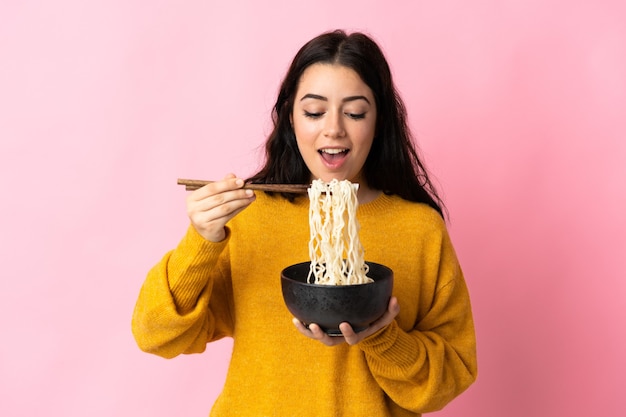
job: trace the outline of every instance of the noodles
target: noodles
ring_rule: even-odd
[[[359,226],[356,216],[356,211],[358,203],[356,193],[358,186],[346,180],[340,181],[335,179],[328,183],[315,179],[308,191],[310,202],[309,216],[310,230],[309,252],[311,261],[309,274],[307,279],[309,283],[329,285],[351,285],[372,282],[372,279],[367,277],[368,268],[364,260],[364,250],[360,242],[358,234]]]

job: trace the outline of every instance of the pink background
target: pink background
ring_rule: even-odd
[[[228,361],[230,340],[209,346],[205,354],[167,360],[139,352],[130,333],[130,319],[135,297],[148,269],[182,237],[187,225],[183,189],[175,184],[177,177],[213,179],[233,171],[245,177],[256,169],[277,86],[293,54],[307,39],[334,27],[369,31],[386,51],[427,162],[442,188],[452,216],[449,225],[472,292],[479,346],[479,377],[477,383],[437,416],[626,416],[626,396],[623,391],[626,368],[626,283],[623,265],[626,251],[626,8],[623,0],[341,1],[94,1],[54,1],[3,1],[0,6],[0,212],[2,283],[0,306],[0,416],[206,416],[221,387]]]

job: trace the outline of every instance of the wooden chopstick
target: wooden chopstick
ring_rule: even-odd
[[[242,187],[245,189],[284,193],[306,193],[310,185],[300,184],[259,184],[247,183]],[[187,191],[192,191],[202,187],[203,186],[214,182],[215,181],[186,179],[178,179],[177,184],[180,185],[184,185]]]

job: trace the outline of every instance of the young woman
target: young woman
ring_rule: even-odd
[[[290,316],[281,296],[280,271],[287,266],[308,260],[308,197],[288,194],[274,195],[242,189],[245,181],[231,174],[188,195],[187,206],[191,224],[182,241],[149,272],[136,304],[131,328],[142,350],[168,358],[182,354],[203,352],[209,342],[228,336],[235,341],[225,386],[211,413],[216,416],[414,416],[442,408],[475,381],[477,369],[474,328],[468,291],[444,222],[442,204],[412,144],[404,107],[394,87],[388,64],[376,43],[365,34],[337,31],[320,35],[303,46],[294,59],[281,86],[273,112],[274,130],[266,142],[266,165],[248,181],[259,183],[309,183],[314,179],[347,179],[358,184],[360,236],[367,260],[389,266],[394,272],[394,293],[386,313],[368,328],[356,334],[347,322],[341,325],[342,337],[329,337],[314,323],[307,328]]]

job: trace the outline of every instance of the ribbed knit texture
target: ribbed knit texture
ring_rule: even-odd
[[[360,237],[364,247],[366,260],[387,265],[394,271],[394,295],[398,298],[401,310],[395,322],[355,346],[344,345],[329,347],[301,335],[295,328],[281,295],[280,272],[286,266],[308,260],[308,198],[302,197],[292,204],[280,197],[257,192],[257,200],[228,224],[227,239],[219,243],[206,242],[191,226],[176,249],[168,253],[149,273],[139,295],[132,321],[132,329],[140,349],[168,358],[184,353],[203,353],[208,342],[224,337],[234,337],[232,357],[224,389],[213,408],[211,416],[287,416],[291,417],[360,416],[413,416],[440,409],[469,386],[476,378],[476,355],[474,329],[468,291],[442,218],[427,205],[411,203],[394,196],[382,195],[370,203],[359,206]]]

